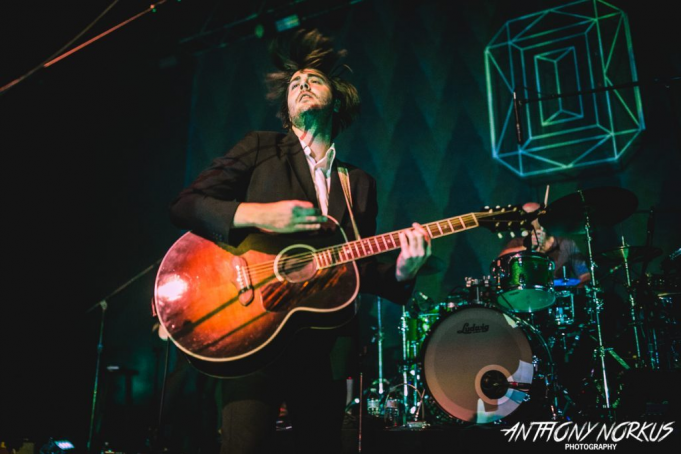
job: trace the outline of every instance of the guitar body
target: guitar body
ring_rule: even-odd
[[[354,300],[359,290],[359,276],[355,262],[350,262],[326,268],[314,258],[314,252],[346,240],[341,228],[331,223],[314,235],[252,233],[237,247],[210,241],[192,233],[185,234],[169,250],[161,263],[155,286],[155,302],[158,318],[171,339],[195,367],[206,374],[221,377],[245,375],[267,364],[279,354],[292,334],[303,328],[330,328],[339,326],[350,320],[356,312]]]

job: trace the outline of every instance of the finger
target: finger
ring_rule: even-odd
[[[321,214],[314,211],[317,210],[311,202],[307,201],[297,200],[293,200],[291,203],[291,213],[295,216],[303,216]]]
[[[412,229],[408,229],[406,233],[409,244],[410,256],[414,257],[419,256],[419,244],[423,241],[418,238],[418,234]]]
[[[303,200],[292,200],[293,205],[297,207],[306,208],[313,208],[314,206],[314,204],[312,202]]]
[[[425,254],[425,242],[426,242],[424,234],[418,230],[413,230],[413,239],[414,237],[413,246],[414,256],[419,257],[423,257]]]
[[[299,225],[295,226],[296,231],[308,231],[317,230],[321,228],[321,224],[297,224]]]
[[[401,252],[407,255],[408,258],[409,252],[409,245],[406,233],[406,231],[399,231],[399,236]]]
[[[418,231],[421,232],[424,237],[424,238],[429,245],[431,241],[431,235],[429,231],[424,227],[418,223],[413,223],[413,227]]]
[[[297,220],[296,221],[297,224],[311,224],[315,223],[317,224],[326,222],[328,220],[326,216],[308,216]]]
[[[293,216],[299,218],[301,218],[309,216],[321,216],[321,211],[317,208],[312,207],[308,208],[299,207],[295,207],[292,211]]]

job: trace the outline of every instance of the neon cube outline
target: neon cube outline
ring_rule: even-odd
[[[627,17],[623,11],[601,0],[582,0],[507,21],[485,48],[485,61],[492,156],[521,177],[540,175],[618,160],[645,128],[639,88],[614,89],[610,91],[523,104],[520,114],[524,137],[522,145],[516,141],[512,96],[515,88],[520,98],[531,99],[547,94],[559,94],[613,86],[638,80]]]

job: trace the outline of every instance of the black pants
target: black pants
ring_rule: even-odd
[[[222,435],[221,454],[241,454],[281,452],[274,444],[276,422],[282,402],[286,402],[293,430],[294,453],[340,453],[342,448],[341,441],[346,392],[345,378],[333,377],[331,353],[336,338],[329,331],[314,331],[308,330],[298,334],[283,354],[273,363],[261,370],[248,376],[223,380],[222,386],[223,402],[221,431]]]

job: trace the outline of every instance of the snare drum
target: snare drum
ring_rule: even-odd
[[[555,263],[544,254],[532,251],[521,251],[500,256],[491,264],[491,272],[497,283],[497,303],[503,308],[516,312],[534,312],[548,308],[555,302],[555,296],[553,287]]]
[[[426,403],[432,417],[441,422],[459,422],[488,423],[497,421],[511,414],[528,399],[537,367],[532,347],[521,322],[516,316],[497,309],[480,306],[468,306],[449,314],[435,325],[424,342],[422,358],[424,382],[428,392]]]

